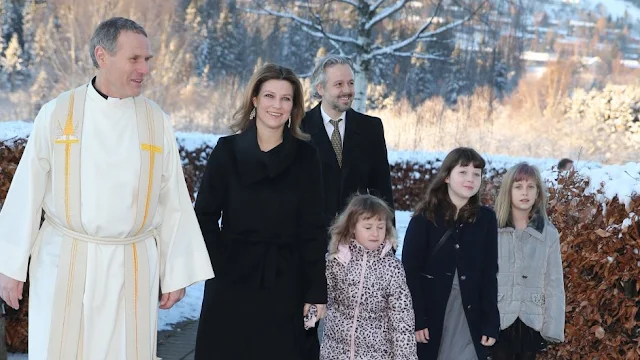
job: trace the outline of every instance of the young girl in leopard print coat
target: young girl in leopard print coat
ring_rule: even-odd
[[[393,213],[383,200],[370,195],[355,195],[345,210],[337,219],[331,229],[331,239],[326,269],[326,274],[328,285],[328,300],[326,320],[320,358],[326,360],[417,360],[417,347],[415,338],[414,315],[410,293],[406,283],[403,266],[399,260],[395,258],[393,250],[396,246],[396,233],[392,223]]]

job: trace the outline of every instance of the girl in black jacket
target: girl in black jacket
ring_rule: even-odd
[[[485,161],[475,150],[468,148],[457,148],[449,153],[410,222],[405,235],[402,258],[408,285],[412,295],[416,319],[416,339],[418,343],[418,355],[421,360],[474,360],[487,358],[486,347],[494,345],[499,331],[499,314],[497,306],[497,221],[495,213],[490,209],[481,205],[479,195]]]

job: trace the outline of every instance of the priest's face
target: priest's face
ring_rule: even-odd
[[[293,105],[293,98],[294,90],[292,85],[288,81],[272,79],[263,83],[257,96],[253,98],[253,103],[256,109],[256,123],[258,128],[278,129],[282,129],[289,119]]]
[[[100,90],[110,97],[124,98],[133,97],[140,95],[143,83],[146,77],[149,73],[149,62],[153,55],[152,55],[148,38],[142,34],[126,31],[122,31],[118,38],[116,51],[113,55],[104,52],[103,56],[98,56],[100,67],[98,75],[99,84],[102,88]]]
[[[317,90],[322,97],[323,107],[331,117],[336,117],[350,108],[352,104],[355,92],[354,85],[354,74],[350,66],[343,64],[338,64],[325,68],[325,74],[326,80],[324,84],[319,84]]]

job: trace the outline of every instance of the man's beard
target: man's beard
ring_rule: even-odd
[[[353,97],[352,96],[348,104],[341,104],[339,98],[335,98],[337,99],[331,104],[333,109],[338,112],[344,112],[350,109],[353,101]]]

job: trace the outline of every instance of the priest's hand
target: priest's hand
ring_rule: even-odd
[[[169,309],[175,305],[178,302],[183,299],[186,293],[186,289],[182,288],[184,289],[177,290],[169,293],[165,293],[161,295],[160,302],[160,309],[165,309],[163,310]]]
[[[0,297],[11,307],[15,309],[19,309],[19,300],[22,300],[22,297],[24,282],[17,280],[0,273]]]

